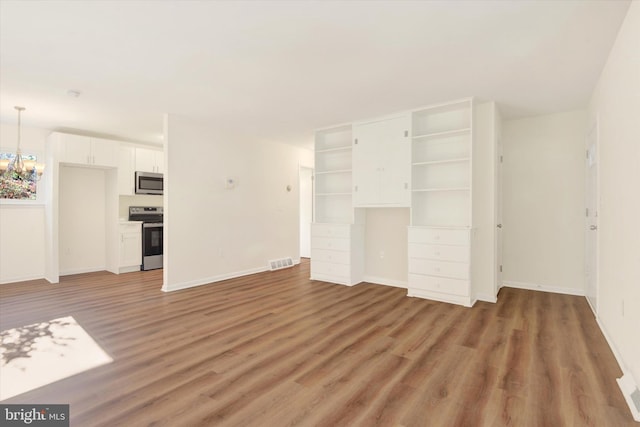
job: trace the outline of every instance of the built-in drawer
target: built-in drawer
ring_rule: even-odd
[[[436,276],[453,278],[467,280],[469,279],[469,263],[463,263],[443,261],[437,261],[415,258],[409,258],[409,273],[413,273]]]
[[[350,265],[346,264],[340,264],[324,262],[320,262],[312,260],[311,265],[311,276],[322,275],[334,276],[343,278],[347,281],[349,280],[351,269]]]
[[[322,249],[344,251],[350,251],[350,239],[342,238],[336,238],[320,237],[312,236],[311,241],[311,247],[314,249]]]
[[[141,232],[142,230],[141,222],[136,222],[134,223],[120,223],[119,226],[119,232],[122,233],[132,233]]]
[[[323,224],[317,223],[311,225],[311,235],[319,237],[332,237],[347,238],[350,236],[350,232],[351,226],[348,224]]]
[[[417,289],[421,290],[432,291],[463,296],[469,296],[469,281],[456,279],[422,275],[414,274],[409,274],[409,288]]]
[[[428,228],[422,228],[412,227],[408,229],[408,242],[411,243],[436,244],[445,245],[464,245],[468,246],[470,242],[470,234],[469,230],[463,229],[450,229]]]
[[[467,263],[469,262],[469,246],[439,245],[431,245],[415,243],[409,243],[408,248],[408,254],[409,258],[416,258],[451,261]]]
[[[342,251],[319,249],[311,249],[311,258],[313,261],[344,264],[350,264],[350,260],[351,254],[349,251]]]

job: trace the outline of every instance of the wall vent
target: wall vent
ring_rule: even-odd
[[[271,271],[292,267],[294,264],[291,257],[285,257],[285,258],[273,260],[268,261],[268,266]]]

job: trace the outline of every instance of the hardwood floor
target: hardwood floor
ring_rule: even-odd
[[[308,261],[292,269],[268,272],[171,293],[160,292],[162,271],[128,273],[118,276],[106,272],[63,277],[58,286],[36,281],[0,286],[0,330],[7,329],[71,315],[104,348],[113,362],[15,397],[2,403],[70,403],[72,426],[351,426],[635,426],[615,379],[622,375],[583,297],[502,288],[497,304],[477,303],[472,309],[408,297],[403,289],[366,284],[348,287],[309,280]]]

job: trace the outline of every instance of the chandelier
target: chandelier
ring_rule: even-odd
[[[36,163],[35,160],[23,158],[20,146],[21,138],[21,113],[26,109],[23,107],[15,106],[15,108],[18,112],[18,133],[16,154],[11,160],[7,159],[0,159],[0,176],[6,179],[33,180],[39,180],[44,172],[44,163]]]

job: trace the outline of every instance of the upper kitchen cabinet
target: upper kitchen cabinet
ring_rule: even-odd
[[[411,202],[411,140],[410,136],[411,118],[409,114],[353,125],[354,136],[353,151],[353,206],[358,207],[374,207],[378,206],[397,207],[409,207]]]
[[[58,133],[54,133],[51,138],[57,146],[59,161],[62,163],[94,167],[115,168],[118,166],[118,143],[114,141],[78,135]]]
[[[137,171],[157,173],[164,173],[164,151],[137,147],[135,149],[135,170]]]
[[[119,195],[134,195],[135,193],[134,169],[135,165],[135,148],[129,145],[121,144],[119,148],[118,184],[118,189]]]

